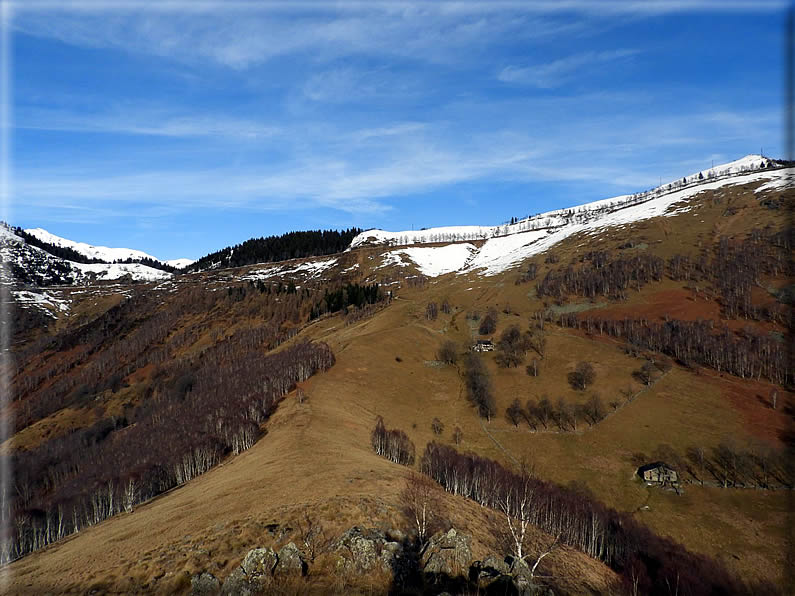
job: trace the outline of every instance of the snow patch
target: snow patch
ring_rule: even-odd
[[[761,186],[754,191],[756,193],[761,193],[761,192],[777,190],[789,187],[795,186],[795,176],[787,176],[775,179]]]
[[[46,243],[61,247],[69,248],[88,258],[100,260],[109,263],[116,261],[148,259],[161,262],[176,267],[183,267],[195,261],[188,259],[175,259],[167,261],[162,261],[156,257],[142,251],[128,248],[114,248],[102,246],[96,246],[63,238],[55,235],[42,228],[31,228],[24,231]]]
[[[384,256],[382,266],[406,266],[400,255],[410,258],[424,275],[435,276],[455,271],[460,273],[477,272],[483,275],[494,275],[510,269],[529,257],[543,252],[571,235],[579,233],[598,234],[611,227],[620,226],[659,216],[671,217],[689,211],[697,205],[687,203],[704,191],[717,189],[725,186],[767,181],[764,187],[777,188],[789,186],[794,169],[758,169],[762,157],[752,155],[710,170],[714,174],[708,179],[699,179],[697,174],[690,177],[696,179],[669,190],[667,184],[648,192],[605,199],[569,209],[553,211],[522,220],[515,224],[489,227],[469,226],[433,228],[416,232],[387,232],[380,230],[371,230],[358,235],[352,243],[352,247],[374,242],[386,244],[455,242],[465,239],[486,240],[479,248],[469,243],[460,243],[437,247],[408,247],[387,252]]]
[[[394,251],[388,252],[383,255],[382,261],[380,265],[375,268],[377,269],[385,268],[390,266],[405,267],[410,266],[410,263],[404,262],[401,255],[404,251]]]
[[[167,265],[180,269],[192,264],[196,261],[195,260],[186,258],[177,258],[179,259],[174,259],[163,261]]]
[[[677,196],[679,201],[702,191],[729,184],[743,184],[763,179],[775,180],[786,177],[793,169],[759,169],[759,165],[769,160],[759,155],[749,155],[744,158],[666,183],[654,189],[639,193],[608,198],[569,208],[550,211],[526,218],[515,223],[496,226],[451,226],[412,231],[391,232],[377,229],[368,230],[359,234],[352,240],[350,248],[369,245],[407,246],[414,244],[444,243],[482,240],[534,231],[551,230],[588,220],[598,218],[639,205],[656,203],[661,199],[667,203],[667,197]]]
[[[72,267],[78,270],[83,274],[96,276],[96,280],[105,281],[115,280],[130,274],[133,280],[144,281],[153,281],[165,279],[172,277],[172,274],[161,270],[152,268],[138,263],[124,264],[86,264],[67,261]]]
[[[467,243],[461,243],[438,247],[415,247],[407,248],[400,251],[415,263],[419,271],[425,275],[434,277],[462,269],[466,264],[468,260],[477,249],[474,245]]]
[[[336,264],[338,258],[333,258],[320,261],[309,261],[294,265],[277,265],[255,270],[240,278],[242,280],[249,280],[256,281],[266,279],[277,276],[293,276],[297,274],[302,274],[307,279],[316,277],[321,273]]]
[[[69,311],[70,302],[68,300],[57,298],[51,294],[45,291],[37,292],[26,290],[12,291],[17,304],[36,307],[56,319],[56,315],[51,311],[55,310],[65,313]]]
[[[286,270],[281,273],[285,274],[308,273],[310,277],[314,277],[336,264],[338,258],[334,258],[321,261],[308,261]]]

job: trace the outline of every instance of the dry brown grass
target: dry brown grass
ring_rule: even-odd
[[[268,423],[268,434],[249,450],[188,484],[138,508],[135,512],[109,520],[10,565],[15,593],[110,591],[186,592],[190,575],[205,569],[224,579],[250,548],[295,540],[295,519],[307,510],[337,535],[352,525],[387,527],[401,525],[396,502],[404,469],[373,455],[368,438],[377,415],[382,415],[388,427],[403,429],[416,444],[418,459],[429,440],[451,442],[454,427],[463,429],[463,449],[510,463],[485,433],[464,395],[456,367],[429,365],[444,338],[466,346],[473,336],[466,312],[495,306],[500,312],[499,332],[513,322],[526,329],[531,314],[542,305],[531,284],[515,285],[516,270],[491,278],[448,276],[431,281],[424,289],[403,289],[391,306],[372,317],[348,326],[337,316],[310,324],[299,337],[328,341],[338,358],[333,369],[302,384],[309,400],[302,405],[289,396]],[[745,578],[781,581],[787,545],[788,495],[783,492],[687,487],[682,497],[648,488],[634,478],[633,454],[651,455],[662,444],[683,454],[689,446],[713,447],[730,436],[741,447],[761,440],[780,447],[780,435],[792,425],[783,408],[775,413],[758,399],[770,386],[707,373],[697,376],[677,366],[656,385],[597,426],[580,433],[532,433],[525,425],[515,430],[501,415],[514,397],[582,401],[596,390],[606,405],[626,388],[641,360],[624,355],[618,342],[551,327],[540,377],[529,378],[522,369],[497,370],[491,354],[485,356],[497,390],[498,415],[487,427],[512,456],[532,462],[541,477],[563,484],[580,483],[609,506],[633,512],[656,531],[682,542],[687,548],[716,557]],[[720,234],[743,234],[756,225],[784,225],[786,214],[760,208],[752,193],[723,189],[699,198],[697,208],[677,216],[645,221],[593,237],[572,237],[554,248],[562,266],[587,250],[612,249],[632,238],[656,254],[666,257],[678,252],[693,253]],[[694,303],[679,284],[664,281],[631,294],[627,302],[601,309],[612,314],[670,310],[671,316],[720,316],[715,302]],[[579,553],[565,549],[548,558],[548,568],[564,591],[606,593],[613,573]],[[494,515],[465,500],[446,496],[455,527],[472,534],[479,557],[495,548],[488,520]],[[303,584],[284,587],[285,593],[305,593],[314,590],[354,593],[378,592],[386,579],[335,578],[323,572],[328,561],[320,560]],[[570,388],[565,376],[580,359],[593,362],[598,376],[593,388],[583,393]],[[428,322],[424,317],[426,303],[447,298],[455,307],[454,313]],[[365,249],[352,255],[363,271],[377,263],[378,249]],[[48,424],[79,424],[65,411],[40,424],[42,436]],[[429,424],[437,417],[446,425],[441,437],[434,435]],[[723,216],[729,199],[737,210],[733,216]],[[286,530],[281,534],[267,531],[272,523]],[[218,325],[246,324],[221,318]],[[539,277],[550,267],[542,264]],[[501,314],[507,304],[512,314]]]

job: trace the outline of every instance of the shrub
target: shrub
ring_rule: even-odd
[[[576,366],[575,371],[568,374],[568,379],[573,388],[580,390],[585,390],[587,386],[593,383],[596,375],[593,366],[587,362],[581,361]]]
[[[439,350],[437,356],[438,360],[447,364],[454,364],[457,362],[458,354],[455,342],[451,340],[445,340]]]

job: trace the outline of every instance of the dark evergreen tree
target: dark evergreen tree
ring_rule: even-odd
[[[241,244],[226,248],[207,255],[185,268],[186,272],[229,267],[236,267],[258,263],[272,262],[333,254],[344,251],[350,244],[354,237],[363,230],[357,228],[352,228],[341,231],[323,230],[290,232],[282,235],[249,239]]]

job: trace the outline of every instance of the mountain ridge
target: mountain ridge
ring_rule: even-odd
[[[696,172],[645,191],[612,197],[532,215],[508,224],[488,226],[477,225],[432,227],[416,231],[389,231],[373,228],[355,235],[345,251],[366,246],[406,247],[417,244],[484,242],[483,246],[472,246],[466,250],[437,251],[425,249],[404,249],[401,253],[417,263],[424,274],[433,276],[453,272],[480,271],[493,274],[549,247],[570,234],[603,226],[619,225],[664,214],[670,206],[699,192],[730,184],[739,178],[751,181],[768,178],[771,188],[789,186],[792,176],[786,174],[792,163],[750,153],[739,159]],[[152,271],[152,265],[169,273],[205,271],[207,267],[198,266],[216,254],[219,261],[211,263],[210,269],[240,266],[231,262],[236,250],[255,241],[269,240],[252,238],[240,244],[220,249],[197,260],[184,258],[163,260],[138,249],[97,246],[55,235],[41,227],[20,230],[44,243],[78,253],[88,260],[84,263],[77,263],[67,258],[60,268],[77,270],[68,283],[76,284],[88,279],[111,281],[127,275],[142,282],[168,277]],[[284,258],[257,260],[249,264],[284,261]],[[9,236],[16,237],[9,227],[4,235],[4,244],[8,244]],[[269,237],[277,240],[304,232],[292,232],[279,236]],[[332,254],[321,250],[318,255],[308,254],[302,258]],[[634,208],[622,218],[615,213]],[[395,264],[399,264],[402,255],[394,253]],[[647,210],[638,207],[650,204]]]

